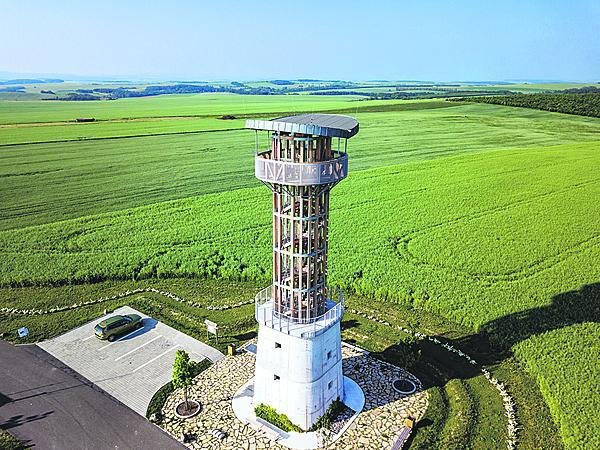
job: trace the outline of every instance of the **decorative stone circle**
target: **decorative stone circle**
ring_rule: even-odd
[[[401,394],[406,395],[412,394],[416,392],[417,386],[411,380],[404,378],[406,379],[397,379],[393,381],[392,386],[395,391]]]
[[[186,403],[187,402],[183,401],[177,404],[175,408],[175,414],[178,418],[183,419],[187,419],[193,417],[198,414],[201,410],[201,404],[194,400],[188,400],[186,409]]]

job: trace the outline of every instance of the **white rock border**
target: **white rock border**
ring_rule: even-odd
[[[508,437],[506,443],[507,450],[515,450],[517,441],[519,428],[515,413],[515,403],[503,383],[494,378],[488,370],[480,366],[480,371],[489,381],[500,394],[502,398],[506,417],[508,422],[507,429]],[[393,325],[386,321],[350,308],[346,310],[351,313],[386,326],[393,327],[420,340],[426,339],[465,359],[472,365],[479,365],[475,360],[465,353],[447,343],[443,342],[436,338],[422,333],[413,331],[397,325]]]
[[[211,305],[204,305],[185,299],[170,292],[161,290],[154,288],[137,288],[133,290],[128,290],[108,297],[101,297],[97,299],[81,302],[66,306],[59,306],[49,309],[21,309],[4,307],[0,308],[0,313],[19,315],[42,315],[71,310],[86,306],[97,304],[108,301],[115,300],[141,293],[155,293],[187,305],[212,311],[222,311],[236,308],[254,303],[254,299],[242,301],[232,305],[215,306]]]

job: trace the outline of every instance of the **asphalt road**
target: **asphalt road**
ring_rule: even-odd
[[[14,346],[0,339],[0,428],[6,429],[26,444],[41,449],[181,449],[185,447],[139,415],[35,345]]]

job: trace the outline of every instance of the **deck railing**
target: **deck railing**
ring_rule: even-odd
[[[316,185],[336,183],[347,176],[348,168],[348,155],[343,152],[334,151],[334,158],[326,161],[301,163],[269,159],[270,150],[256,155],[255,160],[255,176],[264,182],[276,184],[300,186]]]
[[[299,318],[290,316],[290,311],[276,311],[273,304],[272,291],[272,285],[258,292],[255,298],[255,317],[258,323],[289,333],[295,329],[300,331],[304,334],[308,333],[317,334],[329,328],[342,319],[344,312],[344,296],[342,291],[338,289],[328,288],[332,298],[328,299],[326,312],[318,316],[310,318]]]

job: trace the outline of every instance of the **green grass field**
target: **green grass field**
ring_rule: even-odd
[[[0,142],[13,145],[0,146],[0,287],[0,306],[46,307],[65,305],[122,287],[157,283],[204,303],[234,303],[270,281],[270,195],[253,177],[254,134],[248,130],[216,131],[221,124],[243,126],[241,121],[217,121],[215,115],[272,113],[353,108],[354,103],[370,106],[354,110],[362,131],[349,142],[350,177],[333,190],[330,241],[330,282],[354,294],[354,306],[363,310],[374,309],[396,323],[422,313],[419,330],[446,337],[474,352],[479,348],[472,340],[481,333],[489,338],[491,349],[480,357],[513,388],[519,420],[529,428],[560,436],[566,448],[593,448],[600,445],[600,396],[593,394],[600,371],[597,364],[599,326],[600,196],[600,119],[490,105],[436,101],[376,103],[305,96],[265,97],[205,95],[148,98],[110,102],[87,102],[80,113],[71,102],[52,111],[56,104],[12,102],[14,120],[57,122],[92,114],[107,118],[172,116],[164,119],[86,124],[86,140],[74,140],[74,130],[82,124],[0,127]],[[432,384],[434,426],[415,436],[414,448],[479,448],[503,448],[505,433],[500,401],[486,382],[423,347],[424,360],[416,369],[421,377],[439,371]],[[242,340],[254,327],[251,305],[221,313],[170,303],[164,311],[159,306],[164,299],[143,295],[109,305],[130,303],[202,338],[190,318],[210,317],[231,324],[231,341]],[[98,315],[104,306],[98,304],[75,313],[31,317],[32,339],[45,338]],[[344,331],[346,338],[379,352],[404,338],[350,316],[358,323]],[[519,448],[560,448],[558,439],[549,438],[544,447],[537,432],[522,430]],[[0,331],[8,332],[24,321],[23,317],[5,316]],[[5,104],[0,103],[0,122],[12,123]],[[172,118],[193,114],[204,115],[196,120]],[[60,139],[63,126],[65,142],[44,142]]]

